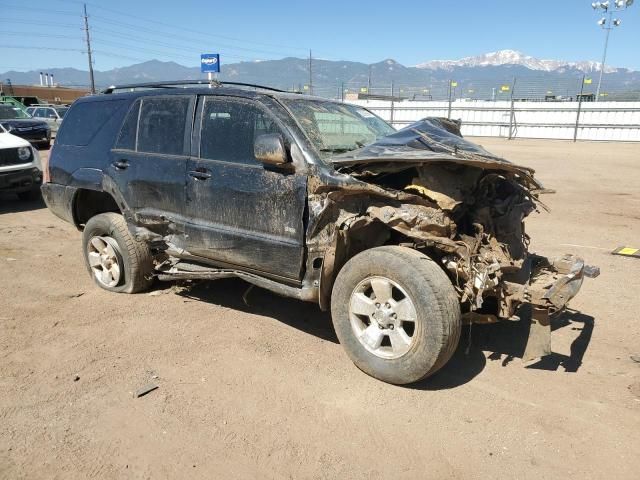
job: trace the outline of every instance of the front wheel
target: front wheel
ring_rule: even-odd
[[[93,217],[88,221],[83,232],[83,248],[84,258],[87,269],[97,285],[104,289],[115,292],[130,293],[136,293],[148,289],[152,282],[153,259],[148,247],[145,243],[135,240],[128,230],[126,222],[122,215],[110,212],[100,214]]]
[[[394,246],[385,246],[364,251],[355,256],[346,263],[337,276],[333,289],[331,303],[332,318],[336,334],[351,360],[364,372],[385,382],[396,384],[406,384],[415,382],[436,372],[450,359],[459,341],[461,324],[460,306],[458,296],[450,280],[440,267],[428,257],[412,249]]]

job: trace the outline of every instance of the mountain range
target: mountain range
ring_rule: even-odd
[[[504,85],[512,85],[516,78],[515,94],[522,97],[543,97],[550,92],[560,95],[575,95],[580,89],[582,76],[594,78],[584,91],[595,90],[600,64],[592,61],[574,62],[538,59],[513,50],[504,50],[458,60],[434,60],[407,67],[390,58],[370,65],[360,62],[313,59],[313,90],[316,94],[333,97],[341,95],[342,88],[355,93],[370,84],[373,93],[390,93],[392,84],[396,95],[425,94],[434,99],[446,98],[451,80],[455,82],[458,96],[464,94],[478,98],[489,98]],[[223,58],[220,80],[254,83],[285,89],[304,89],[309,82],[309,68],[308,59],[288,57],[276,60],[254,61],[225,64]],[[204,78],[198,67],[190,67],[171,62],[150,61],[104,71],[95,71],[96,85],[102,87],[117,84]],[[1,80],[10,79],[13,84],[39,84],[39,71],[53,73],[57,84],[69,86],[87,86],[88,76],[87,71],[71,68],[43,68],[26,72],[10,71],[0,74]],[[612,94],[630,92],[640,98],[640,72],[624,68],[606,67],[603,82],[603,89]]]
[[[457,60],[433,60],[416,65],[417,68],[436,70],[440,69],[445,70],[451,70],[455,67],[479,67],[509,65],[520,65],[532,70],[538,70],[548,72],[564,70],[577,70],[588,74],[600,71],[601,62],[589,61],[570,62],[559,60],[551,60],[539,59],[514,50],[500,50],[500,51],[488,53],[477,56],[467,57]],[[605,65],[605,72],[608,73],[616,72],[618,69],[614,67]]]

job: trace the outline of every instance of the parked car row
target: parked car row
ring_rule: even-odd
[[[8,104],[0,104],[0,124],[5,130],[13,135],[20,137],[37,146],[44,149],[49,149],[51,138],[51,128],[46,121],[39,119],[33,118],[21,108]]]

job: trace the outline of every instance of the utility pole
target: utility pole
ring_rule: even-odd
[[[369,65],[368,74],[367,92],[370,96],[371,92],[371,79],[372,67],[373,66]]]
[[[309,53],[309,94],[313,96],[313,84],[312,65],[312,52],[310,48]]]
[[[90,83],[91,93],[94,94],[96,93],[95,87],[95,83],[93,67],[92,54],[90,39],[87,10],[86,4],[84,4],[84,26],[86,37],[87,50],[89,66]]]
[[[610,33],[613,28],[612,23],[612,19],[613,11],[610,10],[608,13],[608,23],[605,25],[603,22],[602,26],[606,31],[604,49],[600,69],[595,101],[599,101],[602,80],[605,67],[606,58],[609,38]],[[604,21],[607,22],[606,18]]]

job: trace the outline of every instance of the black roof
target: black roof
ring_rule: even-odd
[[[101,93],[110,94],[117,90],[128,90],[132,91],[136,89],[154,89],[187,88],[195,86],[205,86],[208,88],[218,88],[226,86],[245,88],[250,88],[275,92],[286,93],[285,91],[272,87],[255,84],[239,82],[222,82],[215,80],[178,80],[174,81],[166,81],[116,85],[110,86]]]

